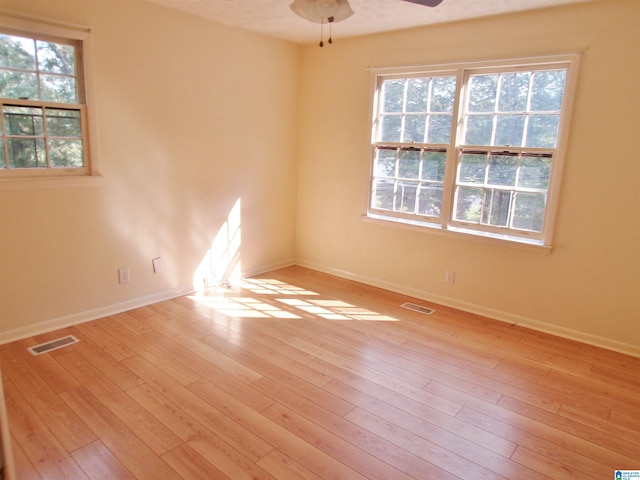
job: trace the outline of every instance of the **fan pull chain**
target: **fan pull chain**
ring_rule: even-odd
[[[330,23],[329,24],[330,29],[328,43],[331,44],[333,43],[332,38],[332,27],[334,19],[334,17],[330,17],[329,20]]]
[[[329,24],[329,29],[330,27],[329,33],[328,44],[332,44],[333,43],[332,36],[332,26],[335,20],[336,19],[332,16],[327,18],[327,20]],[[320,48],[324,46],[324,40],[323,42],[324,34],[324,18],[322,18],[321,21],[321,38],[319,44]]]

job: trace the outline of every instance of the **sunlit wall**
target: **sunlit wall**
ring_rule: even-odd
[[[640,68],[637,49],[640,44],[640,3],[636,0],[605,0],[518,14],[436,26],[337,42],[329,52],[311,46],[304,48],[302,76],[297,236],[297,261],[301,264],[516,323],[640,354],[640,252],[640,165],[634,153],[640,149],[638,83]],[[563,53],[581,53],[581,64],[552,253],[550,255],[442,235],[435,232],[365,220],[370,168],[371,77],[367,68],[522,57]],[[445,282],[445,271],[455,271],[455,284]]]
[[[241,225],[242,237],[232,238],[244,272],[262,271],[292,262],[294,250],[296,107],[298,48],[285,42],[269,39],[138,0],[1,0],[2,9],[92,29],[98,139],[101,168],[104,178],[100,185],[91,187],[16,191],[0,191],[0,333],[25,334],[125,308],[192,289],[195,270],[218,244],[220,231]],[[130,283],[118,284],[118,267],[129,267]],[[162,257],[163,272],[153,273],[152,258]]]

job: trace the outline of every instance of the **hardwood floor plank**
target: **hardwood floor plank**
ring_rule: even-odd
[[[225,413],[176,382],[163,373],[155,369],[154,365],[139,357],[134,357],[125,361],[127,365],[135,371],[152,387],[174,403],[181,406],[183,410],[191,416],[198,419],[203,425],[245,456],[253,461],[257,461],[271,451],[274,447],[257,435],[248,430],[233,418],[229,418]]]
[[[554,478],[582,480],[588,479],[593,480],[598,480],[605,478],[599,475],[593,476],[589,473],[577,470],[555,462],[547,457],[541,455],[519,446],[512,457],[514,461],[519,463],[545,475],[550,478]],[[610,473],[614,473],[614,468],[611,468]]]
[[[493,479],[504,479],[506,478],[462,457],[453,451],[442,447],[396,425],[392,422],[388,422],[360,408],[358,408],[347,416],[351,421],[377,435],[384,436],[400,447],[447,472],[446,478],[451,477],[464,479],[471,478],[480,480]]]
[[[210,463],[214,465],[230,478],[234,480],[274,480],[270,474],[261,468],[258,464],[246,457],[240,452],[216,436],[209,434],[205,434],[190,438],[188,444],[204,458]]]
[[[258,462],[258,464],[276,478],[280,479],[295,480],[323,480],[323,479],[299,464],[281,452],[275,450]]]
[[[197,480],[234,480],[233,478],[226,475],[203,457],[188,444],[184,444],[165,454],[162,458],[184,479]]]
[[[285,377],[300,377],[317,386],[322,386],[331,379],[308,366],[309,358],[304,365],[297,362],[288,357],[281,355],[276,351],[265,347],[258,342],[247,336],[243,336],[242,341],[236,341],[232,338],[226,339],[213,334],[202,339],[204,343],[250,367],[262,375],[273,375],[280,374]]]
[[[181,346],[204,359],[225,372],[232,374],[246,383],[250,383],[262,377],[262,375],[212,348],[198,339],[190,336],[180,331],[168,326],[158,332],[167,338],[174,341],[179,342]]]
[[[283,391],[278,384],[267,379],[262,379],[256,383],[256,387],[272,395],[277,395],[280,399],[279,403],[295,412],[304,418],[318,425],[357,447],[371,454],[400,471],[410,476],[420,475],[417,478],[435,478],[447,476],[447,472],[434,466],[381,437],[372,434],[363,430],[345,418],[334,413],[328,408],[300,396],[294,391]],[[391,478],[399,478],[397,473],[390,471]],[[389,478],[383,475],[383,478]]]
[[[75,335],[82,340],[75,345],[74,354],[77,353],[85,359],[95,370],[108,379],[120,388],[126,390],[142,383],[141,379],[138,377],[119,361],[114,358],[109,351],[102,349],[87,337],[73,327]],[[59,356],[66,356],[66,354],[60,351]]]
[[[59,357],[60,363],[81,382],[84,388],[94,396],[113,416],[117,418],[144,441],[156,454],[160,455],[174,448],[181,443],[180,439],[135,402],[123,391],[89,363],[84,357],[77,352],[72,352]]]
[[[119,341],[105,332],[101,327],[104,322],[93,321],[82,324],[75,325],[73,328],[81,333],[84,337],[88,338],[97,346],[102,350],[107,351],[115,360],[120,361],[135,355],[135,351],[130,348],[128,344]]]
[[[80,385],[78,381],[71,375],[55,360],[55,356],[49,354],[39,355],[34,355],[26,349],[37,344],[31,339],[26,339],[26,341],[16,342],[14,350],[21,354],[25,360],[49,386],[56,394],[76,387]]]
[[[579,467],[583,465],[590,471],[602,470],[603,466],[620,465],[630,465],[638,461],[636,456],[631,457],[609,450],[606,445],[598,445],[573,436],[555,428],[553,424],[546,424],[532,420],[496,405],[487,405],[477,409],[464,408],[457,416],[468,423],[513,441],[531,450],[538,451],[553,459],[557,453],[570,459],[573,451],[575,461],[570,464]]]
[[[291,373],[291,369],[285,370],[271,364],[265,360],[246,351],[238,351],[230,352],[227,345],[219,338],[214,342],[219,348],[240,361],[250,365],[263,374],[263,378],[252,383],[253,387],[261,380],[268,377],[277,381],[280,385],[294,389],[306,397],[320,401],[326,404],[331,404],[339,414],[344,414],[353,408],[353,405],[341,399],[332,396],[324,390],[310,381],[317,378],[321,375],[322,380],[322,385],[326,384],[331,378],[307,367],[304,372],[314,372],[314,375],[296,375]],[[203,340],[212,344],[215,340],[211,337],[208,337]],[[299,371],[295,366],[292,371]]]
[[[106,447],[99,441],[95,442],[73,452],[72,456],[91,480],[111,480],[115,479],[122,480],[135,480],[133,474],[121,464]]]
[[[181,362],[177,361],[167,354],[165,350],[156,346],[154,341],[148,337],[151,333],[132,336],[129,331],[116,322],[104,322],[104,326],[99,327],[106,335],[111,337],[123,345],[133,354],[119,359],[122,360],[138,355],[155,364],[174,379],[184,385],[187,385],[203,377]]]
[[[640,456],[640,442],[635,442],[629,443],[626,439],[617,437],[611,433],[581,423],[561,415],[554,415],[540,409],[537,409],[515,399],[508,397],[503,397],[498,405],[511,411],[532,419],[540,423],[554,426],[554,428],[572,436],[574,438],[578,438],[597,445],[607,445],[608,448],[616,452],[629,457]]]
[[[3,385],[6,401],[8,421],[10,425],[10,431],[14,441],[29,461],[29,465],[23,462],[19,464],[21,471],[30,470],[29,466],[33,467],[42,478],[49,480],[66,480],[70,479],[87,480],[89,479],[71,457],[68,452],[47,427],[38,413],[32,409],[27,401],[11,381],[5,381]]]
[[[373,454],[360,449],[350,442],[344,440],[337,435],[321,427],[290,409],[277,403],[263,412],[266,416],[308,443],[313,445],[351,469],[367,478],[374,478],[408,480],[413,479],[399,470],[380,460]]]
[[[84,425],[73,411],[63,402],[49,386],[26,361],[20,353],[11,349],[0,352],[3,376],[10,380],[25,400],[46,426],[62,444],[67,451],[72,451],[95,441],[97,437]]]
[[[505,441],[487,432],[478,429],[456,418],[452,419],[448,417],[435,415],[422,409],[412,414],[391,405],[371,399],[365,406],[359,408],[381,419],[432,442],[441,447],[456,453],[460,456],[477,464],[498,472],[504,475],[503,467],[508,473],[512,468],[508,459],[513,452],[515,445]],[[355,410],[345,417],[351,419],[361,411]]]
[[[433,411],[437,411],[452,417],[460,410],[462,404],[457,404],[437,395],[432,394],[423,389],[408,388],[400,392],[371,381],[354,373],[318,359],[314,365],[332,375],[335,380],[324,386],[325,390],[332,392],[338,391],[340,396],[346,399],[353,395],[360,401],[360,393],[365,393],[374,398],[393,404],[402,404],[405,409],[418,409],[426,407]],[[336,381],[353,389],[345,393],[336,385]]]
[[[20,445],[16,442],[14,437],[12,444],[12,451],[14,463],[15,479],[42,480],[43,477],[39,474],[34,465],[29,459]]]
[[[104,444],[123,465],[139,480],[156,480],[161,478],[171,480],[180,478],[176,472],[171,468],[144,442],[84,387],[80,387],[61,394],[61,398],[81,417],[94,433],[97,433]],[[77,478],[69,475],[66,479]]]

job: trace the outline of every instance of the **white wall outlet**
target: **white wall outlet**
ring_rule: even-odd
[[[445,273],[445,279],[446,283],[453,284],[455,281],[455,272],[450,270],[447,270]]]
[[[152,261],[153,269],[154,273],[159,273],[163,271],[164,269],[163,262],[161,257],[157,257],[152,259]]]
[[[130,279],[130,276],[128,267],[122,267],[118,269],[118,275],[119,283],[122,284],[129,283]]]

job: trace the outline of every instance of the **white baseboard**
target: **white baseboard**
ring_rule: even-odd
[[[60,317],[40,322],[36,324],[18,328],[4,332],[0,331],[0,345],[22,339],[101,318],[174,298],[194,292],[194,285],[188,285],[132,299],[126,301]],[[242,277],[249,277],[295,264],[294,259],[290,259],[262,266],[242,272]]]
[[[0,345],[6,343],[41,334],[108,316],[113,315],[144,306],[163,301],[193,292],[193,285],[188,285],[132,299],[122,302],[64,316],[56,318],[35,324],[3,332],[0,332]]]
[[[245,278],[293,265],[297,265],[388,290],[445,306],[484,316],[492,319],[573,340],[640,358],[640,346],[630,344],[551,324],[474,304],[373,277],[365,276],[303,260],[288,259],[241,272]],[[194,291],[193,284],[106,306],[53,319],[0,333],[0,345],[14,341],[101,318],[188,294]]]
[[[640,358],[640,346],[635,345],[563,327],[479,305],[466,302],[403,285],[373,277],[364,276],[314,263],[298,259],[297,265],[387,290],[478,315],[541,332],[576,341],[594,346]]]
[[[243,270],[242,273],[243,278],[247,278],[265,273],[282,268],[288,267],[296,264],[295,259],[291,258],[290,259],[265,265],[255,268],[247,270]]]

